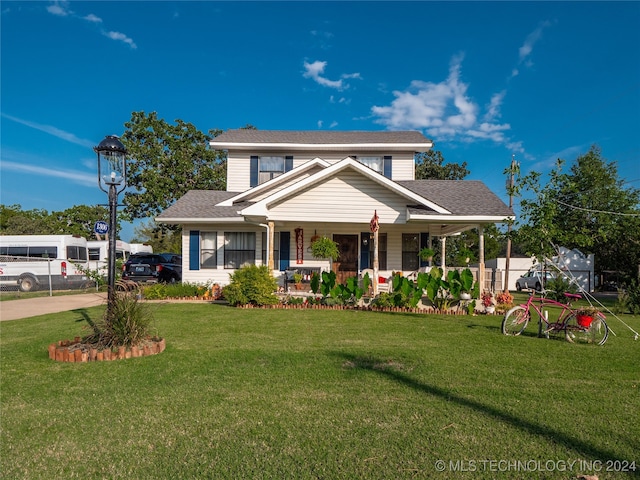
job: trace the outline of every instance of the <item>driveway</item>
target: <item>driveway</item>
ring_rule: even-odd
[[[17,300],[9,300],[0,302],[0,321],[12,320],[26,318],[46,314],[85,308],[106,304],[106,293],[99,293],[56,296],[52,297],[40,297]]]

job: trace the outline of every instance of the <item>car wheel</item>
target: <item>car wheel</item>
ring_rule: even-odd
[[[535,290],[537,291],[541,291],[542,289],[541,284],[538,282],[536,282],[535,286]]]
[[[24,275],[18,279],[19,290],[23,292],[28,292],[37,290],[37,282],[35,278],[31,275]]]
[[[519,293],[520,292],[522,291],[522,287],[521,287],[520,283],[516,283],[516,289]]]

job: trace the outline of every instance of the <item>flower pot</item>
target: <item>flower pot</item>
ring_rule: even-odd
[[[491,314],[493,314],[495,311],[495,306],[486,306],[485,309],[486,313]]]
[[[464,292],[460,293],[460,299],[463,300],[470,300],[471,298],[471,294],[467,292]]]
[[[576,315],[576,319],[579,326],[587,328],[590,327],[591,324],[593,320],[593,317],[588,315]]]

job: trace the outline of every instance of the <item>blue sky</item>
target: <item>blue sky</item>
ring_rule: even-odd
[[[183,119],[201,130],[238,128],[250,123],[260,129],[309,130],[419,130],[433,140],[448,162],[468,162],[469,178],[482,180],[507,203],[504,172],[514,154],[523,171],[547,172],[559,157],[571,162],[597,143],[606,159],[618,162],[621,177],[640,189],[640,2],[91,2],[1,2],[1,126],[0,204],[59,211],[79,204],[106,204],[106,195],[97,188],[96,158],[92,148],[108,134],[121,135],[133,111],[157,112],[165,120]],[[134,228],[125,226],[121,238],[130,240]]]

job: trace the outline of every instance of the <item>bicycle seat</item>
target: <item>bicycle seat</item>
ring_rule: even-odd
[[[580,299],[583,297],[579,294],[576,294],[565,292],[564,295],[566,298],[574,300]]]

